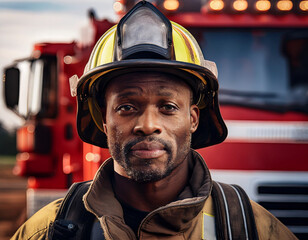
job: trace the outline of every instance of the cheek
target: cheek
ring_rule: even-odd
[[[120,126],[119,125],[112,115],[108,112],[107,111],[106,118],[106,123],[104,125],[104,129],[107,136],[108,143],[109,145],[116,141],[117,135],[120,133],[117,133],[121,130],[116,126]]]
[[[182,128],[178,133],[177,138],[177,143],[179,147],[179,148],[183,148],[181,147],[184,146],[188,145],[190,148],[190,138],[191,136],[190,127],[188,124],[187,126]],[[180,150],[182,149],[178,149]]]
[[[166,125],[166,129],[170,129],[171,130],[170,133],[174,139],[175,143],[175,145],[174,147],[180,151],[182,146],[187,145],[187,143],[190,147],[191,126],[190,119],[190,117],[185,115],[185,116],[182,117],[177,120],[179,121],[175,121],[167,126]]]
[[[132,124],[126,120],[124,121],[115,117],[107,119],[106,127],[107,129],[107,134],[106,132],[107,137],[108,145],[112,147],[114,144],[118,147],[122,148],[130,138],[130,137],[132,130]]]
[[[117,140],[122,139],[123,134],[123,130],[121,129],[121,125],[119,125],[113,122],[114,123],[111,123],[107,124],[107,137],[109,145],[111,143],[120,142]]]
[[[123,123],[120,122],[116,115],[112,110],[112,108],[108,106],[107,109],[106,113],[105,126],[105,131],[108,138],[109,139],[116,136],[120,130],[121,133],[121,127],[123,127]]]

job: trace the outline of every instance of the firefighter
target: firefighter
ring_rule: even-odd
[[[64,200],[60,199],[46,206],[27,221],[15,234],[12,239],[128,239],[297,239],[288,229],[267,211],[257,204],[249,200],[241,188],[212,181],[209,171],[203,158],[194,149],[202,148],[220,143],[227,137],[227,129],[219,112],[217,71],[215,63],[205,60],[198,44],[189,32],[181,26],[169,20],[150,3],[142,1],[123,17],[119,23],[106,32],[94,47],[84,73],[80,80],[76,76],[70,79],[72,95],[77,96],[78,103],[77,126],[79,135],[83,141],[104,148],[109,148],[112,158],[104,162],[95,175],[93,182],[75,185]]]

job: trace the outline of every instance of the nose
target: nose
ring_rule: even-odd
[[[134,134],[139,135],[146,136],[154,134],[160,134],[162,131],[162,129],[157,110],[156,111],[155,107],[147,107],[138,117],[136,123],[134,127]]]

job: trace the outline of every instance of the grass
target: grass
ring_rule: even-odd
[[[16,161],[16,156],[12,155],[0,155],[0,166],[11,166],[15,165]]]

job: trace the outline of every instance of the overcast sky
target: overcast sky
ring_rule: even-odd
[[[85,1],[77,0],[20,0],[6,1],[0,0],[0,67],[2,76],[3,67],[9,65],[13,60],[30,56],[33,44],[37,42],[69,42],[81,39],[81,28],[87,25],[88,21],[87,12],[92,7],[96,12],[98,18],[107,18],[114,21],[116,18],[112,8],[114,0],[89,0]],[[17,120],[12,118],[10,113],[5,110],[2,102],[0,100],[0,119],[4,119],[1,124],[12,123]],[[1,86],[0,91],[2,91]]]

